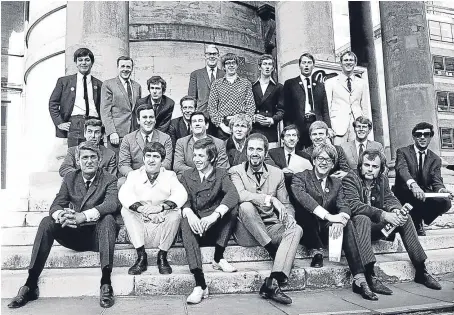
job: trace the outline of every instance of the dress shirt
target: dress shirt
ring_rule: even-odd
[[[243,143],[241,146],[232,136],[232,140],[236,148],[239,152],[242,152],[243,149],[246,141],[245,140],[244,138]]]
[[[308,78],[310,82],[312,91],[313,94],[312,84],[312,80],[311,76],[307,77],[303,75],[300,75],[300,77],[302,81],[306,97],[305,98],[305,105],[304,103],[305,108],[305,112],[306,114],[311,112],[311,106],[309,102],[309,97],[308,91],[307,82],[306,78]],[[313,104],[314,106],[316,105],[314,104]]]
[[[419,154],[420,150],[414,144],[414,149],[416,153],[416,158],[418,168],[419,166]],[[417,182],[413,179],[409,179],[407,182],[407,185],[410,190],[411,190],[411,185]],[[422,160],[424,166],[425,158],[426,158],[428,149],[426,148],[427,149],[423,150],[424,154],[422,156]]]
[[[119,78],[126,92],[127,95],[127,84],[125,79],[123,79],[120,75]],[[132,95],[131,99],[134,99],[134,93],[131,79],[130,78],[128,79],[130,84],[132,94],[130,95]]]
[[[86,109],[84,95],[84,91],[83,76],[79,71],[77,74],[77,80],[76,93],[73,110],[71,116],[80,115],[86,116]],[[99,117],[96,108],[93,96],[92,78],[91,74],[88,74],[86,79],[87,85],[87,89],[89,108],[89,116],[95,117]]]
[[[211,73],[213,73],[215,79],[216,79],[217,71],[217,66],[213,68],[211,68],[208,66],[206,66],[206,68],[208,75],[209,80],[211,77]]]
[[[326,220],[326,216],[330,213],[320,205],[314,209],[313,213],[321,219],[324,220]],[[325,193],[327,177],[323,178],[322,180],[316,175],[316,177],[319,182],[320,180],[322,181],[320,182],[323,193]]]
[[[147,135],[141,132],[140,132],[144,141],[144,144],[146,144],[146,139]],[[148,133],[148,139],[150,143],[151,141],[153,133],[153,130],[149,135]]]
[[[208,176],[212,173],[213,169],[212,168],[209,172],[205,173],[205,174],[200,171],[198,171],[201,181],[202,183],[204,179],[206,180]]]
[[[365,141],[361,142],[360,142],[355,139],[354,142],[355,140],[356,151],[358,158],[359,156],[360,143],[361,144],[363,144],[363,151],[365,151],[367,147],[367,144],[368,140],[366,139]]]
[[[288,161],[288,158],[289,154],[291,155],[290,159],[290,163],[288,163],[287,168],[291,170],[295,173],[302,172],[307,169],[313,169],[313,167],[309,160],[306,159],[296,154],[294,149],[290,152],[288,150],[285,146],[284,148],[285,160]]]

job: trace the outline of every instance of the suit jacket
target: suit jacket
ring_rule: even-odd
[[[364,185],[362,180],[359,176],[357,171],[350,171],[342,180],[343,189],[345,200],[352,213],[352,216],[359,215],[367,215],[372,221],[377,223],[381,222],[381,216],[383,211],[389,212],[393,209],[400,209],[402,206],[399,201],[392,192],[389,186],[389,181],[387,176],[383,174],[377,178],[371,192],[371,205],[368,205],[364,191]]]
[[[355,170],[357,169],[358,161],[358,154],[356,148],[356,143],[354,139],[353,141],[351,141],[345,142],[340,145],[342,148],[346,159],[348,164],[351,169]],[[373,149],[378,150],[384,154],[384,149],[382,144],[378,142],[374,141],[368,140],[366,146],[367,147],[363,150],[369,149]]]
[[[209,95],[211,87],[211,84],[206,67],[194,71],[190,74],[190,78],[188,90],[188,95],[196,98],[197,102],[197,110],[208,114],[207,106],[208,106]],[[216,79],[222,78],[226,73],[218,67],[216,75]]]
[[[344,150],[340,146],[334,145],[337,151],[338,155],[338,159],[331,172],[333,173],[339,170],[346,171],[344,172],[348,172],[351,170],[349,165],[345,156]],[[310,156],[310,160],[313,165],[312,156],[312,155],[314,148],[313,144],[311,146],[303,150]]]
[[[49,213],[50,217],[56,210],[62,210],[71,206],[74,211],[81,212],[95,207],[99,212],[101,217],[107,214],[113,214],[118,210],[119,204],[118,199],[117,178],[114,176],[99,168],[93,182],[87,190],[84,183],[81,170],[77,170],[69,173],[64,177],[59,191],[56,196],[50,208]]]
[[[283,98],[280,97],[283,88],[282,84],[270,81],[264,95],[262,91],[259,80],[258,80],[253,84],[252,89],[256,106],[255,114],[260,114],[266,117],[272,117],[274,122],[272,126],[266,127],[254,122],[251,133],[260,133],[266,136],[269,142],[278,142],[278,133],[277,129],[278,123],[284,118],[284,109]]]
[[[202,183],[197,168],[193,168],[183,172],[181,178],[181,182],[188,193],[188,199],[183,208],[191,208],[194,213],[204,217],[211,214],[218,206],[222,204],[228,207],[229,210],[237,206],[239,199],[238,193],[230,178],[226,169],[214,168],[211,174]]]
[[[175,150],[177,140],[181,138],[185,137],[191,134],[190,129],[186,125],[183,117],[179,117],[171,120],[169,127],[168,132],[171,138],[173,147]]]
[[[101,159],[99,167],[102,169],[115,176],[117,176],[117,165],[116,154],[111,150],[101,145],[100,144],[99,148],[101,152]],[[63,177],[70,172],[81,168],[76,162],[76,151],[77,147],[75,146],[69,148],[62,164],[60,167],[59,172],[60,176]]]
[[[139,129],[126,135],[121,143],[119,154],[119,160],[118,167],[120,175],[126,176],[130,171],[139,169],[144,164],[143,159],[144,140]],[[171,169],[172,157],[173,152],[170,136],[155,129],[152,134],[151,142],[158,142],[164,145],[166,153],[165,159],[162,163],[163,167],[169,170]]]
[[[67,131],[61,130],[57,127],[60,123],[68,122],[71,116],[74,106],[77,84],[77,74],[71,75],[59,78],[49,100],[49,112],[56,129],[56,137],[63,138],[67,138]],[[93,98],[98,115],[100,115],[100,110],[101,90],[102,82],[93,76],[92,77]]]
[[[172,99],[164,95],[162,96],[161,105],[157,106],[155,114],[156,122],[155,129],[168,134],[168,130],[170,123],[175,103]],[[143,104],[147,104],[152,105],[151,98],[150,94],[146,97],[142,98],[137,101],[136,108]],[[135,120],[136,128],[137,130],[138,128],[137,122]]]
[[[128,95],[119,77],[117,77],[107,80],[103,83],[101,91],[101,119],[105,128],[106,135],[108,136],[114,133],[118,133],[119,137],[122,138],[127,134],[133,131],[133,122],[135,119],[134,111],[137,100],[141,98],[141,85],[135,81],[131,80],[131,88],[133,92],[133,96],[132,103],[129,102]]]
[[[182,174],[185,170],[191,169],[195,166],[193,162],[194,142],[195,142],[192,134],[177,140],[176,145],[174,157],[174,162],[173,166],[174,170],[178,175]],[[213,141],[218,151],[218,156],[216,161],[215,168],[224,168],[226,169],[230,167],[226,153],[225,145],[223,141],[215,137],[208,135]]]

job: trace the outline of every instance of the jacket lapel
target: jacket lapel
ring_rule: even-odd
[[[358,154],[356,150],[356,142],[355,140],[350,143],[350,149],[351,153],[354,158],[355,161],[358,161]],[[366,144],[366,148],[367,150],[367,146]]]
[[[71,105],[70,113],[72,113],[74,106],[76,94],[77,88],[77,74],[75,74],[70,77],[70,84],[71,92],[70,97],[71,95],[70,107]]]
[[[183,117],[181,117],[178,122],[178,132],[180,133],[180,137],[183,137],[189,135],[189,132],[188,128],[185,123]]]
[[[211,84],[210,79],[208,75],[207,69],[203,67],[202,76],[206,82],[206,83],[209,91],[211,88]],[[218,68],[217,74],[219,73],[219,69]]]
[[[136,133],[136,137],[135,135],[136,141],[137,143],[142,151],[143,151],[145,143],[144,144],[144,140],[140,132],[140,130],[137,130]],[[154,130],[153,134],[153,138],[155,136],[156,130]]]
[[[271,95],[274,90],[275,86],[272,82],[269,82],[269,83],[265,92],[265,93],[262,98],[262,102],[263,102]],[[261,88],[260,89],[261,91]]]
[[[313,184],[317,189],[319,193],[322,197],[323,199],[324,193],[322,189],[321,184],[318,180],[315,174],[315,170],[314,170],[311,172],[310,173]],[[328,183],[328,180],[327,181]]]
[[[96,104],[96,100],[98,99],[98,93],[100,93],[101,86],[98,86],[98,81],[93,75],[92,78],[92,84],[93,96],[93,100]]]
[[[120,79],[117,77],[116,81],[119,89],[120,89],[124,96],[126,100],[128,100],[129,105],[131,106],[133,104],[130,104],[129,99],[127,93],[127,92],[124,87]]]
[[[91,197],[96,190],[99,182],[100,181],[101,173],[99,169],[98,168],[94,182],[89,186],[88,190],[85,195],[81,203],[80,210],[81,212],[83,208],[88,199]],[[81,171],[81,177],[82,183],[85,187],[85,184],[82,178],[82,173]]]
[[[263,101],[263,95],[262,90],[260,84],[260,82],[258,81],[253,85],[253,89],[254,95],[259,95],[259,96],[261,100],[262,103]]]
[[[411,145],[409,146],[410,154],[410,159],[412,160],[410,164],[413,169],[412,171],[416,174],[417,174],[418,167],[417,154],[415,150],[413,145]]]

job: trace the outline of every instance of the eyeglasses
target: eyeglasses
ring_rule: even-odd
[[[431,132],[416,132],[413,134],[416,138],[420,138],[424,136],[426,138],[432,137],[431,136]]]
[[[317,156],[316,159],[317,162],[321,163],[325,163],[329,164],[334,162],[333,161],[331,158],[325,158],[321,156]]]

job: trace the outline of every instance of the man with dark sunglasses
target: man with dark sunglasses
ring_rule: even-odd
[[[441,174],[441,158],[428,148],[430,142],[434,134],[433,125],[426,122],[420,122],[413,128],[412,133],[414,143],[408,146],[398,149],[396,153],[397,157],[395,166],[396,176],[394,191],[396,196],[402,204],[409,203],[414,207],[411,213],[415,226],[419,236],[425,236],[424,223],[429,225],[439,216],[448,211],[451,207],[451,201],[454,197],[454,193],[445,188]],[[426,199],[425,193],[449,193],[449,198],[432,198]]]

